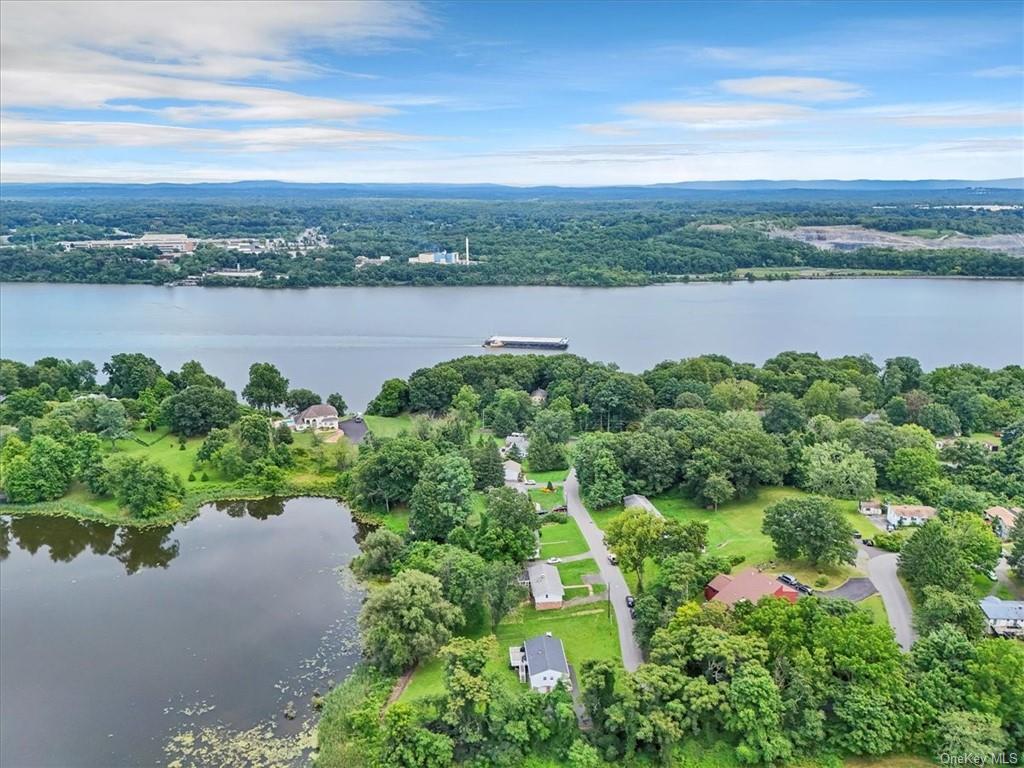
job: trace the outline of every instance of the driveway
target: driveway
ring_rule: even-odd
[[[857,602],[876,593],[877,589],[869,578],[861,577],[854,577],[849,579],[842,585],[832,590],[826,591],[818,591],[816,594],[823,597],[836,598],[844,598],[853,602]]]
[[[608,562],[608,551],[603,542],[603,534],[581,501],[578,482],[574,469],[566,479],[564,485],[565,500],[568,510],[580,529],[589,548],[589,554],[597,563],[600,575],[608,589],[608,597],[616,616],[623,665],[627,671],[635,671],[643,661],[642,652],[635,640],[633,633],[634,622],[625,603],[625,598],[630,592],[620,569]]]
[[[353,419],[348,419],[339,423],[340,430],[344,433],[349,442],[355,444],[359,444],[364,438],[368,430],[365,422],[358,422]]]
[[[899,557],[897,553],[874,554],[878,550],[872,551],[867,564],[868,575],[881,596],[896,640],[905,651],[910,649],[916,637],[912,624],[912,609],[905,591],[897,575],[897,570]]]

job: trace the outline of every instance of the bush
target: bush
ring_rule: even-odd
[[[201,476],[201,480],[204,482],[208,482],[209,478],[208,474],[204,471]]]
[[[182,451],[186,450],[186,446],[185,443],[179,443],[179,450]]]
[[[547,517],[547,522],[554,524],[564,524],[568,522],[568,518],[567,514],[560,512],[551,512]]]
[[[188,475],[188,482],[195,482],[196,478],[193,472]]]
[[[901,551],[903,545],[906,540],[907,536],[906,532],[896,531],[897,532],[887,533],[883,532],[878,534],[874,537],[875,546],[881,549],[891,552],[897,552]]]
[[[814,582],[814,586],[819,589],[826,587],[829,583],[829,579],[826,575],[822,574],[817,577]]]

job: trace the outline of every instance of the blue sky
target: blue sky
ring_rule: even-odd
[[[709,179],[993,178],[1024,175],[1024,5],[1018,2],[513,3],[299,2],[5,2],[0,7],[1,178],[5,181],[227,181],[270,178],[289,181],[432,182],[587,185],[657,183]]]

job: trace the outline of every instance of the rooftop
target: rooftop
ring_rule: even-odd
[[[533,675],[545,671],[557,671],[568,677],[569,672],[563,644],[561,640],[549,634],[527,639],[523,644],[529,673]]]
[[[297,419],[337,417],[338,413],[334,406],[327,404],[316,404],[309,407],[297,415]]]
[[[1024,601],[1015,601],[1003,600],[994,596],[988,596],[980,602],[981,609],[985,615],[989,620],[1003,620],[1024,621]]]
[[[535,600],[541,599],[554,600],[562,600],[564,596],[564,588],[561,581],[560,574],[557,568],[546,563],[539,563],[529,566],[528,571],[531,592]]]
[[[754,569],[749,569],[731,577],[723,573],[716,577],[708,585],[717,590],[717,594],[710,599],[732,606],[743,599],[755,603],[763,597],[770,595],[795,598],[799,595],[795,590],[782,584],[775,579]]]

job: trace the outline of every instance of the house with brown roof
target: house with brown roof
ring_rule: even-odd
[[[755,603],[763,597],[768,596],[780,598],[795,603],[799,596],[798,591],[755,569],[749,569],[734,576],[726,574],[719,574],[706,585],[704,592],[706,600],[720,602],[730,607],[741,601]]]
[[[1008,539],[1012,530],[1015,526],[1021,512],[1021,508],[1008,508],[1000,506],[995,506],[988,508],[985,512],[985,517],[992,525],[994,531],[999,538],[1003,540]]]
[[[897,505],[888,503],[885,505],[886,521],[890,526],[895,527],[914,525],[922,525],[937,515],[937,509],[931,506],[919,505]]]

